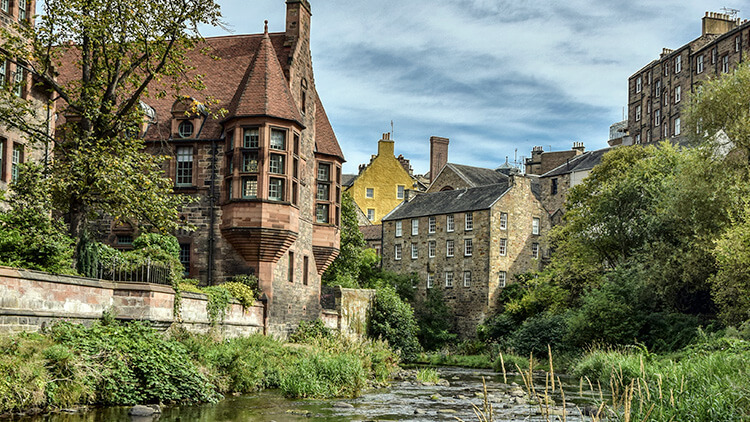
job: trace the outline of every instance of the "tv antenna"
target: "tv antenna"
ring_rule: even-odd
[[[738,13],[739,15],[740,10],[732,8],[724,7],[721,10],[725,12],[725,14],[726,14],[732,17],[732,19],[738,18],[737,17]]]

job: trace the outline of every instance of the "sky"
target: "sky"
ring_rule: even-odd
[[[346,158],[344,173],[356,173],[359,164],[368,162],[383,134],[392,130],[396,153],[410,159],[416,175],[429,171],[429,136],[450,138],[448,162],[491,168],[529,156],[533,146],[555,151],[570,149],[574,142],[583,142],[587,150],[606,148],[610,124],[623,120],[627,97],[627,78],[652,60],[657,59],[663,48],[676,48],[701,35],[701,19],[707,11],[721,12],[722,7],[741,9],[745,0],[706,1],[684,0],[406,0],[312,0],[311,45],[316,87]],[[262,33],[264,20],[269,19],[269,32],[285,31],[285,0],[218,0],[230,34]],[[204,28],[203,36],[227,35],[226,29]],[[743,19],[750,16],[750,6],[737,15]]]

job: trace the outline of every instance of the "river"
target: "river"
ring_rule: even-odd
[[[437,368],[440,376],[450,382],[450,386],[423,386],[411,381],[394,381],[390,388],[371,391],[356,399],[318,400],[291,400],[285,398],[275,391],[266,391],[255,394],[227,398],[216,404],[193,406],[181,406],[163,407],[163,413],[157,418],[131,418],[126,407],[95,409],[78,414],[58,413],[32,417],[16,417],[8,420],[22,422],[108,422],[112,421],[153,422],[285,422],[308,421],[333,422],[356,421],[456,421],[456,416],[467,422],[478,421],[472,410],[472,404],[483,407],[482,378],[486,380],[488,398],[494,409],[495,421],[546,421],[537,405],[516,404],[508,392],[519,387],[512,387],[503,383],[503,376],[492,371],[460,368]],[[580,397],[578,381],[568,379],[564,384],[567,406],[567,422],[591,421],[590,417],[583,418],[576,404],[582,407],[593,402],[595,395],[584,390],[584,397]],[[562,411],[562,402],[558,387],[556,394],[550,395],[557,403],[557,412]],[[521,376],[508,376],[508,383],[516,383],[525,388]],[[534,382],[544,391],[544,377]],[[563,420],[561,416],[551,415],[549,421]]]

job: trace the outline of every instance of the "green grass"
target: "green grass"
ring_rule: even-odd
[[[477,355],[470,355],[448,354],[434,352],[432,353],[424,353],[419,356],[415,363],[432,365],[433,366],[452,366],[474,368],[485,368],[489,369],[493,368],[493,363],[488,355],[483,354]]]
[[[424,383],[429,383],[436,384],[440,379],[439,375],[435,369],[431,368],[420,368],[417,373],[416,377],[417,381]]]

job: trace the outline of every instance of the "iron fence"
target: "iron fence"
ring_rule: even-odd
[[[171,285],[170,273],[171,271],[170,267],[160,262],[152,262],[149,260],[142,264],[135,264],[121,260],[115,259],[104,262],[99,262],[96,277],[103,280],[123,282],[131,282],[150,283],[167,285]]]

